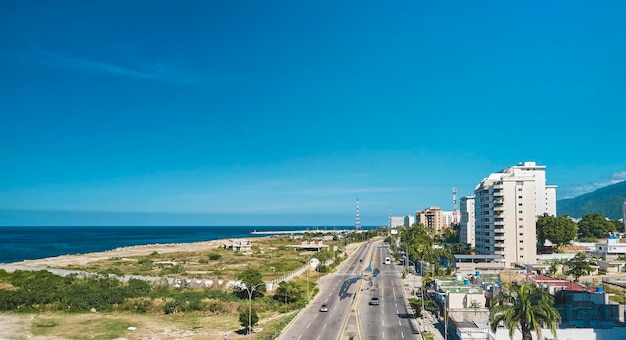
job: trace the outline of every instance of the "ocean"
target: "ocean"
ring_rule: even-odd
[[[254,226],[162,226],[124,227],[116,226],[104,227],[100,226],[86,227],[73,226],[63,227],[16,227],[0,226],[0,263],[8,263],[72,254],[82,254],[109,250],[122,247],[153,244],[188,243],[233,238],[269,236],[267,235],[251,235],[252,231],[278,231],[309,230],[313,231],[318,228],[297,226],[291,227]],[[352,229],[355,227],[328,227],[328,229]]]

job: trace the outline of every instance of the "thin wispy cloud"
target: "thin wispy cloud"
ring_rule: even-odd
[[[40,54],[46,57],[50,61],[57,63],[61,66],[80,70],[84,70],[106,74],[139,79],[168,81],[182,83],[194,83],[204,81],[204,79],[184,73],[162,64],[138,63],[136,67],[129,67],[107,62],[66,55],[47,50],[35,45],[34,46],[35,50]]]
[[[592,192],[600,188],[604,187],[621,182],[626,180],[626,171],[617,172],[612,174],[609,180],[597,182],[592,183],[575,187],[568,191],[566,198],[570,198],[579,196],[587,193]]]

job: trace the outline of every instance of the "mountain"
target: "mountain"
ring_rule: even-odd
[[[600,188],[592,192],[581,195],[574,198],[568,199],[557,200],[557,212],[558,216],[565,215],[576,218],[581,218],[586,215],[592,213],[598,213],[612,220],[617,220],[622,218],[622,206],[626,197],[626,180],[615,184]]]

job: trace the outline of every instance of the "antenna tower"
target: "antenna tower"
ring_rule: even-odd
[[[457,218],[457,195],[456,197],[457,191],[455,187],[454,186],[452,190],[453,198],[453,222],[454,224],[458,223]]]
[[[361,229],[361,225],[359,207],[359,201],[357,198],[356,203],[356,213],[355,226],[355,230],[360,231]]]

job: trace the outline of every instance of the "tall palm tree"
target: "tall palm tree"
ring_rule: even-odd
[[[542,339],[541,329],[543,325],[549,327],[556,338],[556,325],[561,321],[561,317],[557,310],[553,307],[554,303],[554,297],[546,291],[540,289],[534,285],[529,284],[517,285],[511,284],[506,287],[507,289],[497,294],[492,301],[489,318],[492,331],[496,332],[498,326],[501,321],[509,331],[510,338],[512,339],[516,328],[521,331],[523,340],[532,340],[532,330],[536,331],[538,339]]]

